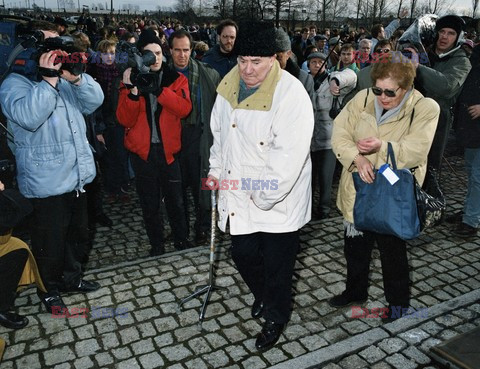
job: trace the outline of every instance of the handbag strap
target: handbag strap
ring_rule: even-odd
[[[391,159],[392,166],[395,171],[397,168],[396,163],[395,156],[392,145],[389,141],[388,143],[387,156],[387,164]],[[415,112],[415,107],[414,107],[411,114],[410,118],[410,122],[409,127],[410,127],[413,121],[414,116]],[[413,170],[417,167],[411,169],[413,169]]]
[[[391,142],[388,142],[387,157],[387,163],[390,161],[394,170],[398,170],[397,169],[396,163],[395,156]]]

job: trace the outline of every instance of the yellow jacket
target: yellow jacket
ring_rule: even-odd
[[[376,120],[374,103],[375,95],[367,89],[361,91],[351,100],[337,117],[334,122],[332,137],[332,148],[337,158],[343,166],[337,200],[337,205],[346,220],[353,223],[353,211],[355,199],[355,191],[351,172],[356,170],[353,161],[358,152],[356,142],[360,139],[371,137],[376,137],[383,141],[381,147],[377,153],[365,156],[377,169],[386,162],[387,152],[387,143],[391,141],[398,169],[419,167],[415,170],[415,176],[422,185],[426,172],[427,156],[435,133],[439,115],[439,105],[432,99],[424,97],[418,90],[413,90],[397,114],[391,117],[384,123],[378,126]],[[415,114],[412,119],[413,109]]]

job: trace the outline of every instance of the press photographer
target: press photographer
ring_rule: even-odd
[[[83,257],[88,239],[86,198],[84,186],[92,181],[96,174],[92,152],[86,138],[86,129],[83,114],[90,114],[103,102],[103,93],[98,83],[80,69],[72,69],[73,65],[55,63],[57,56],[69,54],[67,50],[43,48],[47,44],[66,41],[59,39],[47,41],[58,36],[54,25],[47,22],[39,22],[34,29],[41,30],[44,37],[35,37],[28,40],[27,44],[40,54],[36,68],[29,78],[18,73],[10,73],[0,87],[0,101],[9,129],[13,132],[14,150],[17,167],[17,180],[20,192],[32,201],[33,209],[31,229],[32,249],[47,292],[36,291],[49,313],[56,306],[66,308],[59,292],[87,292],[100,288],[97,283],[83,280],[80,261]],[[22,50],[25,45],[19,45]]]
[[[125,147],[132,152],[131,159],[136,176],[136,185],[147,233],[151,246],[150,255],[159,255],[164,253],[163,221],[160,211],[160,204],[164,195],[166,208],[173,234],[176,249],[184,249],[191,246],[187,240],[188,228],[183,202],[181,170],[176,154],[181,150],[181,119],[188,115],[192,108],[187,78],[164,63],[160,40],[152,29],[142,31],[137,46],[144,53],[153,53],[156,61],[150,65],[148,74],[137,73],[130,67],[123,72],[123,87],[120,92],[117,114],[118,122],[129,130],[125,137]]]

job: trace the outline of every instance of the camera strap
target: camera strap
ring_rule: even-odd
[[[41,75],[45,77],[59,77],[60,75],[59,71],[55,69],[45,68],[40,66],[38,70],[40,74]]]

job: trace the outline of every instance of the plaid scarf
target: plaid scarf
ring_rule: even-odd
[[[103,63],[96,63],[96,77],[97,81],[100,85],[106,97],[111,96],[112,88],[113,83],[119,75],[119,73],[116,67],[115,63],[110,65]]]

